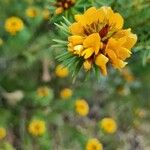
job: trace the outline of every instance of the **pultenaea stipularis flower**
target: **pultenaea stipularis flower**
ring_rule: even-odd
[[[91,138],[93,139],[89,139],[86,145],[86,150],[103,150],[103,146],[101,142],[97,139],[95,138]]]
[[[46,86],[41,86],[43,87],[39,87],[37,90],[37,95],[42,98],[42,97],[46,97],[49,96],[50,92],[50,89]]]
[[[64,12],[66,10],[67,10],[73,6],[74,6],[75,2],[75,0],[56,0],[56,3],[54,4],[56,8],[55,13],[56,14],[60,14]]]
[[[81,99],[77,99],[75,103],[75,109],[76,113],[77,113],[81,116],[87,116],[89,112],[89,106],[87,102],[85,101],[87,100]]]
[[[13,16],[11,17],[6,19],[5,24],[5,30],[11,34],[12,35],[14,35],[18,32],[22,30],[23,30],[24,26],[24,24],[22,20],[18,17]]]
[[[103,118],[100,122],[100,128],[105,132],[111,134],[115,133],[117,129],[117,124],[115,120],[111,118]]]
[[[25,12],[27,14],[25,15],[31,18],[33,18],[37,16],[39,12],[37,8],[35,7],[28,7]]]
[[[62,100],[68,100],[70,97],[71,99],[71,97],[73,93],[73,91],[72,90],[68,88],[65,88],[60,91],[60,96]]]
[[[28,128],[29,133],[33,135],[34,136],[41,136],[45,133],[46,129],[46,126],[45,121],[41,120],[32,120],[29,125]]]
[[[124,20],[122,16],[118,13],[114,12],[110,7],[102,7],[98,9],[94,8],[96,7],[91,7],[83,14],[79,14],[75,15],[75,21],[74,23],[70,25],[69,29],[71,34],[72,35],[68,37],[68,51],[73,54],[77,56],[82,57],[84,60],[83,66],[85,70],[89,70],[92,68],[93,64],[97,65],[100,69],[103,75],[107,75],[107,65],[111,63],[113,67],[118,69],[122,69],[128,63],[124,61],[132,55],[131,49],[135,44],[137,40],[137,36],[131,32],[131,29],[123,29]]]
[[[62,65],[58,65],[57,67],[56,65],[55,72],[56,76],[62,78],[64,78],[68,76],[69,75],[69,71],[68,68]]]

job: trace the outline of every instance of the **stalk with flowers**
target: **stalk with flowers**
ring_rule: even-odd
[[[115,13],[110,7],[102,7],[98,9],[91,7],[83,14],[79,14],[75,15],[75,21],[72,25],[65,17],[64,19],[67,24],[61,23],[61,25],[55,24],[69,34],[67,34],[68,42],[64,41],[54,40],[56,42],[63,46],[63,45],[67,44],[68,49],[64,53],[57,57],[59,61],[61,61],[67,66],[71,68],[75,72],[83,66],[85,71],[91,71],[93,67],[96,70],[101,70],[101,72],[105,77],[107,74],[107,67],[110,63],[114,68],[121,70],[128,63],[124,61],[132,55],[131,49],[135,44],[137,40],[137,36],[131,32],[131,29],[123,29],[124,21],[122,17],[119,13]]]

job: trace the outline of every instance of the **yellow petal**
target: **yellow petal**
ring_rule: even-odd
[[[92,66],[92,62],[88,60],[86,60],[83,64],[83,66],[86,71],[90,70]]]
[[[128,48],[126,49],[131,49],[135,44],[137,41],[137,35],[135,34],[130,34],[130,36],[128,36],[128,37],[125,44],[124,43],[124,47]]]
[[[102,54],[101,54],[97,56],[95,60],[95,64],[100,67],[101,70],[103,75],[107,75],[107,72],[106,65],[109,59],[107,57]]]
[[[124,67],[127,63],[118,58],[117,57],[117,56],[113,50],[109,49],[107,49],[107,54],[110,59],[112,64],[114,68],[120,69]]]
[[[84,40],[83,45],[85,48],[92,48],[94,51],[96,55],[99,51],[99,48],[100,50],[102,43],[101,45],[100,37],[98,33],[94,33],[90,35]]]
[[[106,49],[108,48],[109,49],[114,49],[118,48],[118,43],[117,42],[114,38],[110,38],[108,41]]]
[[[83,35],[84,34],[84,30],[81,24],[79,23],[73,23],[69,28],[71,33],[74,35]]]
[[[103,22],[104,18],[105,18],[105,14],[103,9],[101,9],[101,8],[97,10],[95,7],[92,7],[88,9],[83,15],[78,15],[80,14],[75,15],[75,20],[83,25],[83,26],[92,24],[92,23],[96,22],[100,21],[98,22]]]
[[[109,20],[113,13],[113,9],[112,11],[111,7],[104,6],[99,9],[103,9],[102,10],[105,15],[105,19],[108,20]]]
[[[85,24],[86,26],[86,17],[85,19],[84,15],[80,15],[79,14],[75,15],[75,20],[80,23],[80,24],[84,26]]]
[[[84,56],[85,59],[89,58],[94,52],[93,48],[89,48],[85,49],[82,53],[81,56]]]
[[[82,44],[84,39],[82,38],[84,37],[77,35],[72,36],[68,37],[68,41],[74,45],[78,45]]]
[[[124,47],[128,49],[131,49],[135,44],[137,42],[137,38],[136,34],[131,33],[131,29],[127,29],[125,30],[121,30],[119,31],[115,34],[112,36],[116,39],[125,38],[126,40],[127,41],[123,44],[123,48]]]
[[[74,54],[78,54],[80,57],[84,48],[83,45],[77,45],[73,47],[74,53]]]
[[[96,21],[97,19],[97,17],[95,17],[97,13],[97,11],[95,7],[92,7],[88,9],[84,14],[84,18],[87,24],[90,24]]]
[[[118,58],[117,57],[114,51],[110,49],[106,49],[106,53],[112,61],[116,61],[114,60]]]
[[[131,53],[132,52],[123,46],[126,42],[126,38],[122,37],[124,38],[121,38],[117,40],[113,38],[110,38],[107,44],[107,48],[106,46],[106,54],[107,52],[108,51],[111,53],[108,55],[112,55],[110,56],[113,57],[113,59],[119,58],[118,59],[124,60],[129,57],[130,57]],[[111,50],[112,51],[111,52],[109,51]],[[110,50],[107,50],[108,49],[110,49]],[[115,54],[112,54],[113,53]]]
[[[105,18],[105,13],[103,9],[104,8],[101,8],[97,10],[97,17],[99,21],[99,22],[103,22]]]
[[[124,22],[123,18],[119,13],[115,13],[113,18],[112,23],[114,23],[116,28],[118,29],[122,29]]]
[[[125,59],[130,57],[131,53],[132,52],[127,49],[122,47],[118,49],[115,50],[117,51],[115,51],[118,58],[122,60],[126,60]]]
[[[123,27],[124,21],[122,17],[119,13],[114,13],[112,9],[109,7],[104,7],[106,6],[102,7],[103,10],[105,14],[105,16],[108,21],[109,25],[115,25],[113,26],[117,29],[121,29]]]
[[[127,63],[128,62],[125,62],[119,59],[116,59],[113,63],[113,67],[119,69],[121,69],[125,67]]]

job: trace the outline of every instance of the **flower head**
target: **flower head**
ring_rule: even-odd
[[[40,86],[37,90],[37,95],[40,97],[44,97],[49,96],[50,92],[49,93],[49,88],[45,86],[41,87]]]
[[[44,19],[47,20],[50,18],[50,11],[48,9],[44,9],[42,13]]]
[[[30,123],[28,127],[28,129],[29,133],[35,136],[40,136],[44,134],[46,130],[46,128],[45,121],[39,120],[34,120],[31,122]]]
[[[57,2],[55,4],[56,7],[55,14],[59,14],[63,13],[63,12],[71,7],[75,4],[75,0],[57,0]]]
[[[146,111],[143,109],[138,108],[135,110],[135,114],[140,118],[144,118],[146,115]]]
[[[77,57],[83,58],[84,62],[83,61],[83,66],[87,71],[91,69],[93,65],[96,65],[101,71],[103,75],[107,75],[107,64],[112,64],[113,68],[121,69],[128,63],[124,61],[131,56],[132,52],[131,53],[131,48],[133,47],[137,40],[137,36],[135,34],[131,33],[131,29],[122,29],[123,27],[124,21],[122,17],[119,13],[114,12],[110,7],[102,7],[99,9],[94,8],[96,7],[91,7],[83,14],[79,14],[75,15],[75,21],[74,23],[70,25],[69,29],[71,34],[72,35],[68,37],[68,51],[74,55],[79,56]]]
[[[91,139],[89,139],[86,145],[86,150],[103,150],[103,146],[101,142],[99,142],[99,140],[95,138]]]
[[[72,95],[72,93],[73,93],[71,89],[67,88],[64,88],[62,91],[61,89],[60,96],[63,100],[65,100],[69,99]]]
[[[0,140],[4,138],[5,138],[6,134],[6,129],[2,127],[0,127]]]
[[[105,132],[111,134],[115,133],[117,129],[117,125],[114,119],[110,118],[105,118],[101,120],[100,123],[100,129],[101,127],[104,131]]]
[[[59,78],[64,78],[68,76],[69,75],[69,71],[67,67],[65,67],[62,65],[58,65],[55,70],[56,76],[61,77]]]
[[[18,32],[22,30],[23,30],[24,26],[24,24],[22,20],[20,18],[16,17],[12,16],[14,17],[11,17],[7,19],[6,18],[5,25],[5,30],[11,34],[14,35]]]
[[[27,14],[25,15],[31,18],[33,18],[37,16],[38,14],[38,9],[34,7],[31,7],[27,8],[25,12]]]
[[[87,102],[83,99],[77,99],[75,103],[75,109],[77,113],[81,116],[85,116],[88,115],[89,111],[89,106]]]

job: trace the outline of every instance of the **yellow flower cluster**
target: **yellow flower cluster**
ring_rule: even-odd
[[[0,140],[4,138],[5,138],[6,134],[6,129],[2,127],[0,127]]]
[[[89,106],[87,102],[83,99],[77,99],[75,103],[75,109],[77,113],[81,116],[85,116],[88,115],[89,111]]]
[[[110,118],[105,118],[101,120],[100,123],[100,128],[102,128],[104,132],[111,134],[115,133],[117,129],[117,125],[114,119]]]
[[[67,100],[71,97],[73,92],[72,91],[72,90],[68,88],[64,88],[64,89],[60,91],[60,96],[63,100]]]
[[[62,65],[57,65],[59,66],[56,66],[55,72],[56,76],[61,77],[59,78],[64,78],[68,76],[69,75],[69,71],[68,68],[67,68]]]
[[[102,144],[98,139],[94,138],[93,139],[89,139],[86,145],[86,150],[103,150],[103,145]]]
[[[37,95],[40,97],[44,97],[49,96],[49,88],[45,86],[41,87],[40,86],[37,90]]]
[[[31,7],[27,8],[25,12],[27,14],[25,15],[31,18],[33,18],[37,16],[38,14],[38,9],[35,7]]]
[[[72,35],[68,37],[68,51],[77,56],[84,58],[84,62],[83,66],[87,71],[91,69],[93,64],[97,65],[100,69],[103,75],[107,75],[107,63],[111,63],[114,68],[120,69],[124,67],[127,63],[126,61],[125,63],[126,58],[129,58],[132,52],[131,53],[131,48],[133,47],[137,40],[137,36],[135,34],[131,33],[131,29],[123,29],[124,20],[123,20],[122,16],[118,13],[113,12],[113,10],[109,7],[102,7],[99,9],[94,8],[96,7],[91,7],[83,14],[81,14],[75,15],[75,22],[69,28]]]
[[[57,2],[55,4],[56,7],[55,14],[59,14],[63,13],[63,12],[71,7],[75,4],[75,0],[57,0]]]
[[[14,35],[18,32],[22,30],[24,28],[24,24],[22,20],[19,18],[14,16],[9,18],[5,21],[5,30],[11,34]]]
[[[40,136],[44,134],[46,130],[46,128],[45,121],[39,120],[34,120],[31,122],[30,123],[28,127],[28,129],[29,133],[35,136]]]

